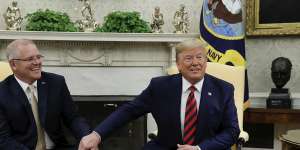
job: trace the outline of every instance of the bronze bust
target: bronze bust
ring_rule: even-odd
[[[291,71],[292,67],[292,63],[291,62],[288,58],[283,57],[279,57],[274,60],[273,60],[271,69],[271,73],[272,79],[276,87],[276,88],[281,89],[290,79]]]
[[[291,108],[291,102],[290,93],[288,88],[283,88],[290,79],[291,75],[292,65],[291,61],[287,58],[283,57],[278,57],[272,61],[271,74],[272,80],[274,83],[276,87],[271,89],[271,92],[268,98],[267,99],[267,107],[270,108]]]

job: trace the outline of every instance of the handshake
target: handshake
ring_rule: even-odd
[[[78,150],[99,150],[98,145],[100,144],[101,140],[101,138],[99,134],[94,131],[92,133],[88,135],[83,137],[80,142]],[[202,150],[197,146],[187,145],[183,145],[177,144],[177,150]]]
[[[94,131],[88,135],[85,136],[81,139],[78,150],[99,150],[98,145],[100,144],[101,140],[101,138],[99,134]]]

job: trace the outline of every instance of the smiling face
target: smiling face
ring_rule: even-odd
[[[204,76],[207,64],[207,60],[206,53],[205,49],[202,47],[194,47],[196,48],[189,49],[185,49],[177,55],[177,59],[176,61],[178,70],[186,80],[187,80],[192,84],[194,84],[201,80]]]
[[[13,57],[9,60],[10,65],[15,76],[19,79],[26,83],[31,84],[35,81],[41,78],[42,61],[42,57],[39,52],[35,44],[23,44],[17,46],[17,51]]]

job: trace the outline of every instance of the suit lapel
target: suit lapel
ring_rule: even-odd
[[[201,93],[200,106],[199,106],[197,127],[196,140],[197,141],[199,141],[204,132],[202,131],[206,130],[205,128],[205,124],[208,119],[209,115],[208,116],[208,111],[207,111],[211,101],[209,100],[212,98],[213,86],[212,88],[211,78],[210,80],[209,76],[205,75],[204,77],[204,81]]]
[[[26,111],[26,112],[30,118],[31,120],[33,117],[33,116],[30,104],[29,105],[29,101],[25,93],[22,88],[13,75],[11,77],[10,91],[11,91],[13,95],[15,100],[19,101],[21,105],[23,105]]]
[[[48,86],[47,82],[43,79],[43,76],[40,80],[39,79],[37,83],[38,97],[38,103],[39,115],[41,122],[43,126],[45,125],[45,121],[47,109],[47,104],[48,90]]]
[[[172,86],[173,90],[170,92],[172,97],[171,96],[171,100],[174,100],[174,109],[173,107],[174,112],[173,119],[170,119],[175,121],[175,124],[176,130],[171,132],[176,132],[177,139],[179,140],[179,143],[183,143],[182,141],[181,124],[180,114],[181,108],[181,103],[182,85],[182,78],[181,74],[177,75],[173,78]],[[174,90],[174,93],[173,91]]]

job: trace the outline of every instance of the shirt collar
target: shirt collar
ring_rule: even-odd
[[[183,93],[189,91],[189,88],[192,84],[188,81],[182,76],[182,91]],[[202,88],[204,80],[204,76],[202,79],[195,84],[194,83],[194,87],[196,88],[196,91],[200,92]]]
[[[26,91],[29,85],[29,84],[21,80],[15,76],[14,76],[17,81],[24,91]],[[34,81],[34,83],[32,85],[35,87],[37,87],[37,81]]]

